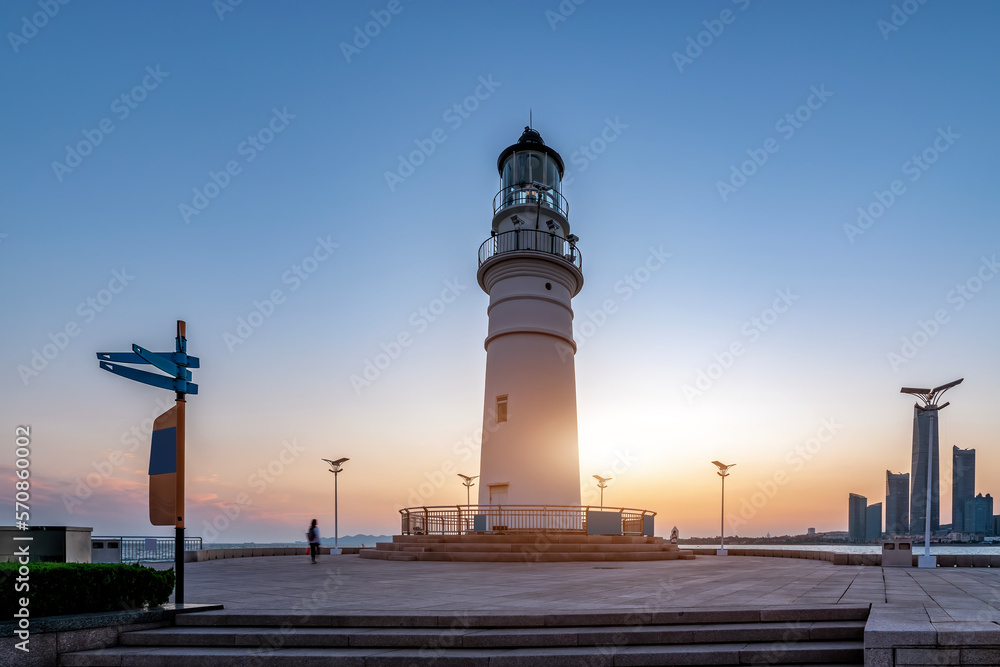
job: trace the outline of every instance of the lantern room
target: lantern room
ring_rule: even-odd
[[[516,144],[507,147],[499,156],[497,166],[501,179],[501,189],[494,201],[494,230],[498,232],[506,231],[508,227],[517,225],[518,220],[532,223],[532,227],[565,237],[569,233],[568,216],[568,204],[561,191],[565,167],[561,156],[553,149],[545,145],[538,131],[526,126],[524,131]],[[523,214],[518,217],[518,212],[506,209],[517,208]]]

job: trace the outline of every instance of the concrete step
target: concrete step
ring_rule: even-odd
[[[548,542],[564,544],[660,544],[672,546],[661,537],[639,536],[613,536],[538,532],[532,533],[488,535],[482,534],[448,535],[393,535],[393,543],[399,544],[406,543],[411,544],[424,542],[518,544],[533,543],[541,537]]]
[[[528,543],[466,543],[425,541],[418,543],[395,543],[384,546],[379,550],[393,551],[456,552],[507,553],[520,553],[526,551],[543,551],[555,553],[634,552],[667,552],[678,553],[678,549],[671,549],[665,545],[649,544],[565,544],[540,541]]]
[[[527,551],[519,553],[512,552],[443,552],[432,551],[414,555],[418,560],[425,561],[489,562],[621,562],[678,560],[679,556],[676,552],[591,552],[583,553],[551,552],[539,552]]]
[[[177,646],[308,647],[350,647],[433,648],[441,646],[444,638],[450,648],[493,648],[571,646],[605,647],[609,646],[757,642],[797,643],[815,641],[863,641],[865,621],[817,621],[811,622],[617,626],[595,626],[548,628],[340,628],[292,628],[285,630],[255,626],[228,626],[174,627],[123,633],[121,645],[154,647]]]
[[[863,644],[859,640],[797,643],[742,643],[588,647],[568,646],[534,648],[484,649],[438,647],[430,650],[426,648],[297,647],[248,649],[243,647],[171,647],[121,646],[108,649],[62,654],[59,664],[68,667],[97,667],[131,665],[150,667],[242,665],[248,662],[263,667],[318,665],[397,666],[414,664],[467,665],[486,667],[533,665],[541,667],[585,664],[595,666],[685,664],[722,665],[758,664],[863,664]]]
[[[439,545],[426,544],[420,547],[396,544],[389,548],[363,549],[359,552],[360,558],[391,560],[451,561],[468,562],[615,562],[690,559],[695,557],[690,552],[645,545],[628,546],[622,549],[614,548],[620,545],[607,545],[606,549],[597,549],[585,551],[564,550],[587,545],[546,545],[539,547],[532,545],[461,545],[457,544]]]
[[[394,551],[370,549],[362,549],[359,553],[360,558],[385,560],[392,561],[414,561],[418,559],[418,554],[412,553],[407,553],[400,551]]]
[[[391,543],[379,542],[373,550],[363,549],[359,552],[362,558],[389,560],[414,560],[410,558],[395,558],[388,555],[394,553],[415,555],[416,560],[429,561],[502,562],[566,562],[579,561],[588,562],[693,559],[695,554],[689,550],[680,550],[660,537],[636,536],[608,536],[553,533],[503,535],[395,535]]]
[[[474,543],[470,544],[452,543],[423,543],[422,548],[428,551],[438,551],[457,552],[461,551],[480,552],[522,552],[528,550],[533,550],[557,553],[630,552],[678,551],[667,548],[663,545],[649,544],[570,544],[553,543],[536,541],[531,543],[505,544],[496,544]]]
[[[689,625],[751,623],[807,623],[821,621],[867,621],[871,606],[838,604],[821,606],[775,606],[763,608],[680,608],[651,612],[592,612],[508,613],[457,612],[443,613],[363,612],[335,614],[303,614],[248,611],[234,612],[223,610],[177,615],[174,623],[179,627],[223,626],[354,628],[531,628],[660,625],[678,626]]]
[[[123,633],[118,647],[62,654],[59,665],[86,667],[132,667],[246,665],[265,667],[309,664],[378,666],[434,663],[444,665],[537,665],[544,667],[560,665],[759,664],[863,664],[863,632],[869,612],[868,604],[794,607],[677,609],[653,612],[559,613],[540,614],[456,612],[424,615],[408,613],[307,614],[214,611],[176,616],[176,626]]]

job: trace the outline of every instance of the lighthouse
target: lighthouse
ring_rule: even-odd
[[[489,296],[486,375],[480,474],[479,505],[579,506],[581,502],[575,372],[572,299],[583,287],[582,258],[576,246],[578,238],[571,233],[568,202],[562,194],[563,160],[555,150],[546,145],[537,131],[527,126],[517,142],[502,151],[497,162],[501,189],[494,198],[491,236],[479,248],[477,281]]]

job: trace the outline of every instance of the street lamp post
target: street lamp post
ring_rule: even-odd
[[[466,514],[468,514],[468,509],[470,505],[470,495],[471,487],[474,486],[474,480],[480,476],[468,476],[460,473],[457,475],[463,479],[462,484],[467,488],[467,506]],[[465,517],[466,529],[468,531],[468,516]]]
[[[334,473],[335,485],[335,548],[338,548],[339,540],[338,512],[337,485],[337,479],[339,474],[342,470],[342,464],[349,460],[349,458],[339,458],[341,459],[334,460],[322,459],[330,465],[329,472]]]
[[[467,508],[470,504],[470,491],[472,486],[474,486],[474,480],[480,476],[470,476],[464,475],[459,473],[458,476],[462,478],[463,480],[462,484],[467,488]]]
[[[598,480],[598,486],[601,490],[601,508],[603,511],[603,492],[607,485],[607,482],[614,478],[604,478],[596,474],[592,476]]]
[[[728,469],[735,466],[737,464],[724,464],[718,461],[711,462],[720,469],[716,472],[722,479],[722,495],[721,508],[720,531],[720,548],[715,554],[723,556],[728,555],[724,545],[724,489],[725,479],[728,475]]]
[[[929,412],[928,431],[927,474],[925,500],[925,540],[924,555],[918,558],[918,567],[925,568],[931,568],[936,567],[936,557],[930,555],[932,493],[932,474],[933,454],[937,445],[934,439],[938,424],[937,416],[939,411],[948,406],[950,401],[938,406],[937,401],[947,390],[963,382],[964,377],[955,381],[932,389],[902,387],[900,393],[915,395],[923,404],[918,403],[914,405],[920,411]],[[919,443],[919,430],[917,435]],[[916,427],[919,428],[919,420]]]

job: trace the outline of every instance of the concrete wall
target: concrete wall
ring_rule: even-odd
[[[308,557],[307,547],[296,548],[232,549],[210,549],[185,552],[185,562],[198,562],[229,558],[284,556],[300,556],[304,558]],[[358,554],[361,547],[341,547],[341,553],[345,555]],[[320,547],[320,555],[330,555],[332,549],[328,547]]]
[[[66,562],[87,563],[92,563],[92,543],[91,538],[92,532],[92,528],[75,527],[66,527],[65,540]]]
[[[0,561],[6,562],[16,560],[16,554],[21,547],[28,546],[30,562],[91,562],[91,549],[90,540],[92,528],[88,527],[60,526],[36,526],[23,531],[13,526],[0,527]],[[30,541],[15,540],[14,537],[32,537]]]
[[[866,565],[881,566],[882,554],[848,554],[825,551],[772,549],[764,548],[728,548],[729,556],[773,557],[798,558],[829,561],[836,565]],[[979,555],[968,554],[958,555],[936,555],[938,567],[1000,567],[1000,555],[983,554]],[[715,549],[690,549],[696,555],[715,555]],[[917,566],[918,554],[912,555],[912,566]],[[679,545],[682,550],[685,545]]]

